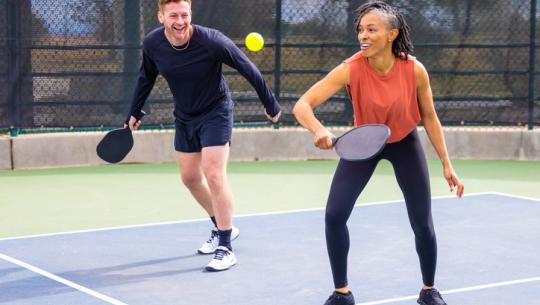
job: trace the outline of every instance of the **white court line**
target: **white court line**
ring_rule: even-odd
[[[529,197],[518,195],[511,194],[499,192],[492,192],[492,194],[499,195],[499,196],[515,198],[519,199],[523,199],[532,201],[536,201],[540,202],[540,199]]]
[[[458,293],[479,290],[492,288],[520,284],[533,282],[540,281],[540,277],[534,277],[532,278],[527,278],[518,280],[499,282],[490,284],[474,286],[456,289],[441,291],[441,294],[445,295]],[[367,302],[355,304],[358,305],[373,305],[393,303],[401,301],[412,300],[416,300],[418,297],[418,295],[411,295],[413,296],[408,296],[396,298]]]
[[[176,221],[142,224],[123,226],[109,227],[94,229],[80,230],[60,232],[41,234],[12,237],[0,238],[0,242],[3,241],[23,239],[43,237],[62,235],[97,232],[114,230],[138,228],[156,226],[176,224],[189,223],[195,222],[208,221],[208,218],[199,218],[201,219],[196,219]],[[325,210],[324,206],[319,208],[302,209],[294,210],[247,214],[237,215],[233,218],[239,218],[259,216],[265,216],[297,213],[314,211]],[[391,204],[400,203],[404,202],[404,200],[394,200],[390,201],[383,201],[377,202],[356,204],[355,207],[360,207]],[[476,193],[466,194],[462,197],[467,197],[487,195],[491,195],[495,192],[480,192]],[[431,199],[443,199],[454,198],[456,195],[447,195],[443,196],[435,196]]]
[[[113,305],[129,305],[115,299],[102,294],[98,292],[75,283],[63,278],[41,269],[29,264],[6,255],[0,253],[0,259],[4,260],[17,265],[55,281],[75,289]]]
[[[246,214],[233,217],[238,218],[260,216],[287,214],[294,213],[311,211],[324,210],[325,206],[320,208],[316,208],[299,210],[284,211],[270,212],[264,213]],[[355,204],[354,208],[361,207],[383,205],[399,203],[404,203],[404,198],[399,200],[383,201],[376,202]],[[487,195],[492,195],[492,192],[481,192],[477,193],[474,193],[463,195],[463,197],[467,197]],[[447,199],[456,197],[456,195],[446,195],[442,196],[433,196],[432,199]]]

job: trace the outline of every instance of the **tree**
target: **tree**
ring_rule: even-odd
[[[276,11],[275,13],[276,1],[274,0],[227,1],[217,0],[209,0],[205,1],[193,1],[192,7],[193,13],[193,22],[199,24],[218,29],[234,40],[241,40],[250,32],[255,31],[270,39],[274,36],[275,23]]]
[[[88,26],[99,40],[106,41],[114,37],[114,31],[115,27],[113,25],[114,16],[111,8],[112,4],[110,0],[80,0],[72,2],[68,2],[68,15],[71,20],[75,21]]]

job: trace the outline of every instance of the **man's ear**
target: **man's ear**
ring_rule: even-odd
[[[162,25],[164,22],[164,16],[162,11],[160,10],[162,9],[158,10],[157,15],[159,21]]]

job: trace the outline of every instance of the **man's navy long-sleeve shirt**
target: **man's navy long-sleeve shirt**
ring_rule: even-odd
[[[271,116],[277,115],[280,110],[280,106],[259,71],[247,57],[232,41],[219,31],[198,25],[193,25],[194,31],[185,50],[175,49],[166,38],[163,27],[159,27],[148,34],[143,41],[143,59],[132,103],[128,117],[132,115],[138,119],[141,117],[140,112],[155,83],[158,74],[162,74],[169,86],[174,99],[174,117],[177,122],[188,122],[200,115],[206,113],[222,102],[231,103],[229,89],[222,73],[222,62],[235,69],[248,80],[255,89],[267,112]]]

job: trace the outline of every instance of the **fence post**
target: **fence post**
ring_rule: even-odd
[[[275,55],[274,78],[274,92],[277,99],[280,100],[281,94],[280,90],[281,78],[281,30],[282,8],[282,0],[276,0],[276,14],[275,37]]]
[[[124,99],[126,104],[129,105],[132,97],[136,78],[134,74],[137,72],[140,64],[139,59],[140,35],[140,0],[126,0],[124,6],[124,76],[123,86],[124,94]],[[123,111],[129,111],[123,105],[122,107]]]
[[[7,112],[11,136],[17,136],[19,128],[34,127],[33,92],[32,66],[30,45],[32,40],[31,5],[31,0],[8,0],[6,5],[7,17],[7,72],[6,76],[7,88]]]
[[[18,0],[8,0],[7,3],[7,67],[7,98],[8,114],[9,118],[11,135],[16,136],[15,130],[20,126],[20,109],[17,101],[18,83],[18,73],[17,65],[18,61],[17,54],[17,23],[18,13],[17,6]]]
[[[535,92],[535,76],[536,68],[535,70],[536,60],[536,13],[537,9],[536,0],[531,0],[530,23],[530,37],[529,60],[529,83],[528,106],[528,129],[532,130],[534,126],[534,114]]]

